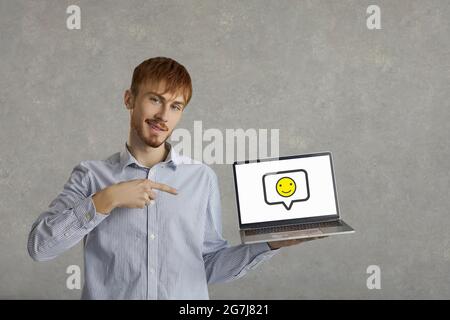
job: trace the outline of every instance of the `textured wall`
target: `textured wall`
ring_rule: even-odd
[[[130,84],[132,69],[144,59],[154,56],[170,56],[185,65],[193,77],[194,95],[180,126],[192,130],[194,120],[203,120],[203,128],[280,128],[280,155],[329,150],[334,153],[336,177],[342,215],[358,232],[353,235],[333,237],[289,248],[239,281],[210,287],[211,298],[273,298],[277,299],[318,298],[450,298],[449,171],[450,70],[449,1],[255,1],[0,1],[0,294],[0,298],[35,298],[78,299],[82,291],[66,289],[66,266],[74,264],[82,265],[82,245],[77,246],[54,260],[41,263],[32,261],[26,250],[26,240],[32,223],[62,188],[73,167],[81,160],[102,159],[120,150],[128,135],[128,115],[122,103],[123,92]],[[239,242],[231,165],[212,165],[219,176],[222,193],[224,234],[233,245]],[[81,30],[67,30],[66,9],[71,3],[81,6]],[[381,7],[381,31],[366,28],[366,9],[372,3]],[[366,267],[377,264],[381,269],[381,290],[368,290]]]

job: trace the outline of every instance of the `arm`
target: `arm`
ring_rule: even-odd
[[[88,169],[79,163],[73,170],[69,179],[64,186],[63,191],[50,203],[49,208],[38,217],[31,229],[28,239],[28,251],[31,257],[37,261],[46,261],[52,259],[77,244],[82,238],[96,227],[107,215],[99,213],[96,209],[91,193],[90,180]],[[100,201],[103,210],[106,208],[104,201]]]
[[[207,207],[203,249],[203,257],[208,283],[226,282],[234,280],[243,276],[250,270],[255,268],[262,262],[270,258],[280,250],[272,250],[267,243],[262,243],[246,245],[239,245],[230,247],[227,242],[222,236],[221,209],[219,188],[216,174],[212,172],[210,186],[210,190]]]

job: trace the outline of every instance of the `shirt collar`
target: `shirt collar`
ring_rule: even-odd
[[[124,148],[120,153],[120,164],[122,169],[123,169],[129,165],[133,164],[133,163],[137,165],[137,166],[144,167],[143,165],[139,163],[131,153],[128,147],[127,142],[125,142]],[[162,163],[166,163],[171,167],[176,170],[177,165],[180,164],[180,157],[178,153],[174,150],[171,144],[166,141],[165,144],[165,148],[169,150],[169,152],[166,158]]]

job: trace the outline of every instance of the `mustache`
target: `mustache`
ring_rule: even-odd
[[[154,119],[152,120],[149,119],[145,121],[147,124],[151,124],[156,126],[162,130],[164,131],[168,131],[168,127],[164,124],[166,123],[164,123]]]

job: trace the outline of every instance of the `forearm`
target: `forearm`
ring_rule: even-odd
[[[260,244],[240,245],[224,248],[204,256],[205,267],[208,283],[226,282],[234,280],[242,277],[250,270],[254,269],[262,262],[273,256],[278,250],[270,250],[270,249],[267,243],[258,243]]]
[[[77,244],[82,238],[99,224],[106,216],[96,212],[94,204],[91,197],[81,199],[71,208],[67,208],[60,210],[55,209],[43,212],[34,224],[28,238],[28,251],[31,257],[37,261],[44,261],[52,259]]]

